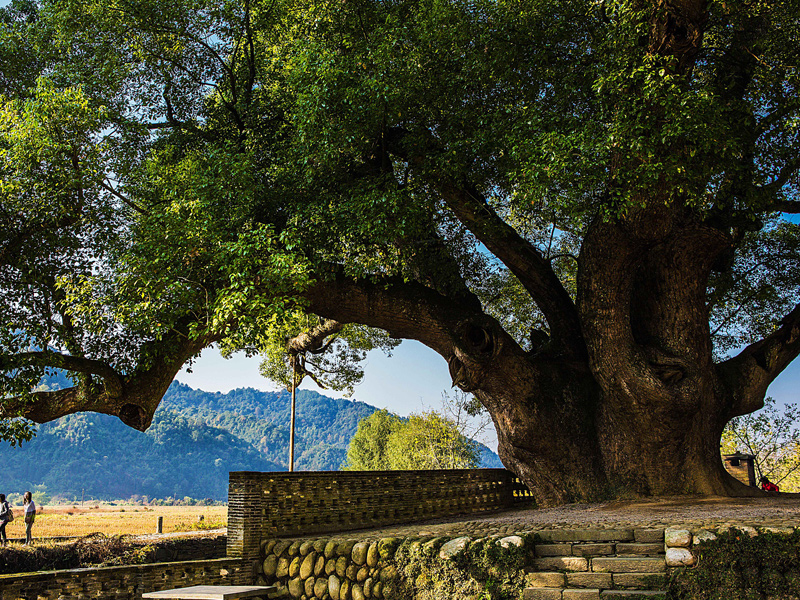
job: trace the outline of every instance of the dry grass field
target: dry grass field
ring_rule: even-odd
[[[163,533],[204,529],[215,529],[227,526],[227,506],[156,506],[95,504],[81,506],[60,505],[37,507],[37,514],[32,532],[34,537],[81,536],[99,532],[109,536],[127,534],[135,535],[156,533],[158,517],[163,517]],[[7,525],[6,531],[8,538],[24,538],[25,525],[22,506],[13,506],[15,520]],[[198,519],[202,514],[203,520]]]

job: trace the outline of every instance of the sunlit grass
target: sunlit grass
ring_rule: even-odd
[[[136,535],[156,533],[158,518],[163,517],[163,532],[188,531],[199,529],[213,529],[227,526],[227,506],[149,506],[95,505],[76,506],[60,505],[39,507],[32,531],[34,538],[41,537],[82,536],[98,532],[111,536],[127,534]],[[24,514],[22,506],[13,506],[15,520],[6,526],[6,533],[9,538],[24,538],[25,534]],[[198,520],[200,515],[204,517],[203,521]]]

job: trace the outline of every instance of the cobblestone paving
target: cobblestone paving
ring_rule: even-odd
[[[473,515],[460,519],[437,520],[409,525],[337,534],[346,537],[352,534],[362,540],[379,539],[383,537],[407,537],[460,536],[481,537],[555,529],[640,528],[662,528],[679,525],[692,529],[708,528],[715,529],[727,526],[746,525],[756,527],[800,527],[800,495],[737,499],[706,497],[627,501],[595,504],[575,504],[546,509],[520,509],[491,513],[478,518]]]

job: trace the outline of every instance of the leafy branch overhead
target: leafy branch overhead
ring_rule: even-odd
[[[0,12],[0,315],[2,438],[20,440],[31,432],[19,416],[41,423],[83,409],[104,412],[145,430],[174,374],[208,345],[265,356],[262,372],[285,385],[291,382],[290,356],[296,356],[301,377],[314,376],[323,386],[352,391],[366,351],[414,338],[447,360],[454,385],[475,395],[498,429],[499,455],[533,490],[539,502],[561,502],[619,494],[749,494],[719,465],[719,435],[728,421],[761,408],[768,386],[800,352],[797,227],[790,215],[798,212],[800,92],[798,0],[630,2],[452,0],[215,2],[172,0],[16,0]],[[68,390],[32,391],[47,369],[66,369],[76,385]]]

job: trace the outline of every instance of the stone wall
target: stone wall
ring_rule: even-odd
[[[250,585],[253,581],[252,565],[237,559],[219,559],[148,564],[100,568],[0,575],[0,600],[79,600],[93,598],[129,600],[139,600],[143,592],[205,584],[212,585]]]
[[[183,561],[206,560],[226,557],[227,535],[216,535],[212,537],[203,535],[198,536],[140,540],[133,540],[135,544],[147,548],[146,558],[147,562],[172,562]]]
[[[235,585],[274,584],[279,588],[271,597],[304,600],[430,600],[485,597],[488,586],[502,584],[506,593],[497,597],[521,597],[527,600],[602,600],[643,598],[654,600],[665,597],[666,574],[673,568],[691,567],[696,561],[692,548],[730,527],[690,529],[678,526],[661,529],[566,528],[479,536],[385,537],[378,539],[344,539],[327,536],[314,539],[262,539],[259,544],[259,560],[224,559],[71,570],[0,576],[0,600],[80,600],[92,598],[138,600],[143,592],[205,584]],[[790,535],[794,528],[731,526],[753,537],[763,531]],[[424,569],[413,568],[408,558],[419,559]]]
[[[399,575],[394,560],[394,553],[401,540],[394,538],[386,538],[379,541],[338,540],[334,539],[302,540],[265,540],[263,546],[262,561],[257,568],[259,572],[257,583],[277,584],[282,595],[295,598],[342,600],[362,600],[366,598],[398,598]]]
[[[268,473],[246,472],[231,472],[229,478],[228,540],[227,556],[259,559],[261,541],[267,538],[306,536],[310,534],[330,533],[414,522],[428,519],[493,511],[532,501],[530,493],[514,474],[504,469],[472,469],[462,470],[343,472],[274,472]]]
[[[697,560],[692,548],[705,541],[713,540],[723,529],[689,529],[679,526],[665,528],[633,528],[555,529],[485,537],[460,536],[410,538],[348,539],[325,537],[314,539],[263,539],[255,583],[277,585],[276,597],[297,600],[424,600],[447,598],[469,599],[486,597],[488,587],[503,582],[498,597],[519,597],[528,600],[665,600],[668,573],[677,568],[692,567]],[[793,528],[752,527],[737,524],[736,529],[754,537],[762,532],[792,534]],[[409,565],[409,556],[427,565],[417,568]],[[518,561],[513,563],[503,558],[504,553]]]

